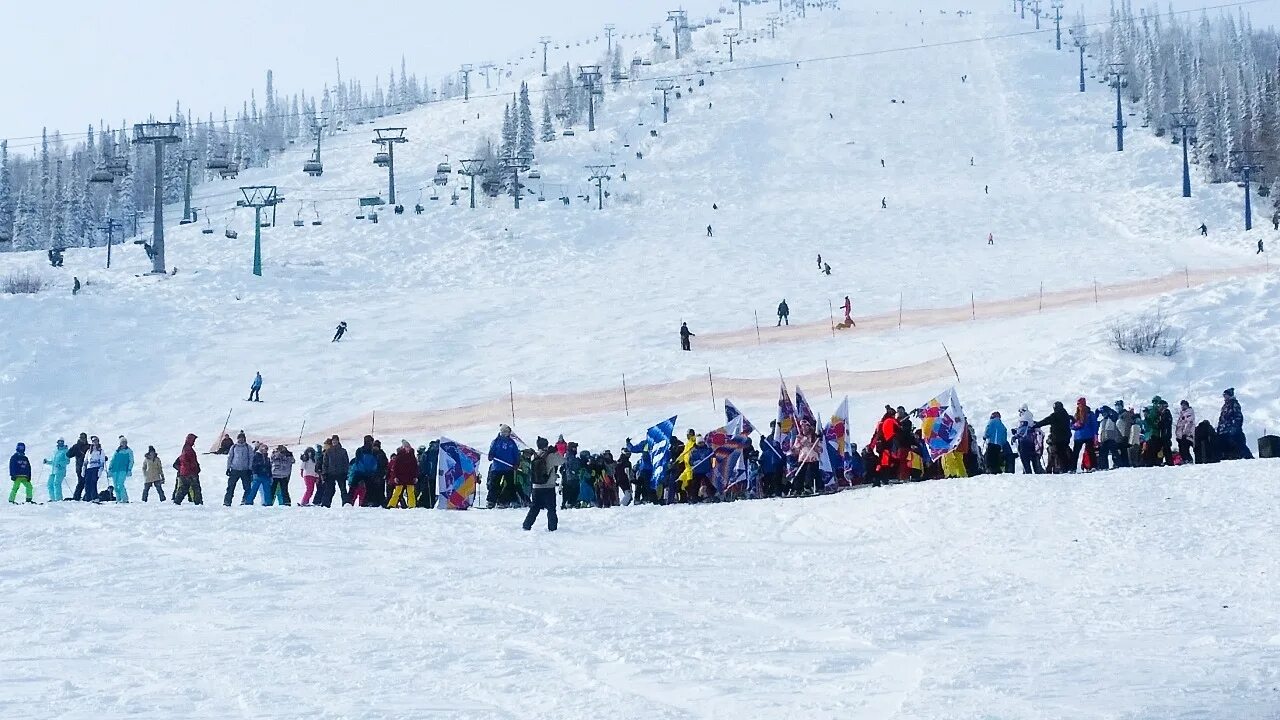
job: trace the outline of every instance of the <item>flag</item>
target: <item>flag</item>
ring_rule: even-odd
[[[466,510],[474,503],[479,476],[478,466],[480,453],[474,449],[446,438],[441,438],[439,442],[439,459],[437,473],[437,486],[439,494],[438,509]]]
[[[955,389],[951,388],[933,399],[916,411],[921,420],[922,436],[928,449],[931,460],[936,461],[947,453],[957,449],[963,437],[966,427],[966,419]]]
[[[516,445],[518,449],[522,452],[530,448],[513,430],[510,435],[510,437]]]
[[[802,421],[807,421],[811,427],[817,429],[818,427],[816,416],[809,405],[801,389],[797,387],[795,393],[795,413],[797,424]]]
[[[774,436],[784,453],[789,452],[796,433],[796,411],[783,381],[781,385],[776,425]]]
[[[647,453],[653,468],[652,481],[652,486],[656,491],[662,488],[666,480],[672,438],[677,418],[674,416],[646,430],[648,445]]]
[[[849,449],[848,436],[848,397],[846,396],[833,414],[823,433],[825,447],[820,460],[820,468],[827,485],[837,484],[842,477],[845,465],[845,457]]]
[[[741,434],[748,436],[755,432],[755,428],[736,407],[732,402],[726,399],[724,403],[727,424],[741,418],[742,422],[741,429]]]
[[[744,450],[749,439],[743,430],[746,419],[740,416],[723,427],[709,432],[703,438],[713,453],[712,481],[718,492],[722,492],[748,480]]]

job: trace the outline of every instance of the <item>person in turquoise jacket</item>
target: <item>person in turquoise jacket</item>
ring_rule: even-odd
[[[1003,472],[1006,460],[1004,448],[1008,445],[1008,431],[1002,420],[1001,414],[997,411],[992,413],[983,435],[983,440],[987,443],[985,454],[988,473],[998,474]],[[1012,458],[1007,459],[1011,462]]]
[[[117,503],[129,503],[128,496],[125,484],[125,479],[131,476],[134,465],[134,457],[125,437],[121,435],[119,446],[112,456],[108,466],[108,473],[112,480]]]
[[[50,466],[50,474],[47,483],[49,502],[59,502],[64,500],[63,491],[63,485],[69,463],[68,448],[63,439],[59,437],[51,459],[45,459],[43,463]]]

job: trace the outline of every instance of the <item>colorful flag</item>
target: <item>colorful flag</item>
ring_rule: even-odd
[[[831,417],[830,421],[824,429],[823,433],[825,444],[824,451],[820,459],[820,468],[827,485],[837,484],[843,475],[845,464],[845,457],[849,449],[848,436],[849,421],[848,416],[848,397],[846,396]]]
[[[446,438],[441,438],[439,442],[439,458],[437,474],[437,486],[439,493],[437,508],[463,510],[467,509],[474,503],[478,485],[479,475],[478,468],[480,453],[474,449]]]
[[[921,420],[922,435],[932,460],[936,461],[947,453],[957,449],[963,437],[966,427],[966,419],[955,389],[953,388],[936,397],[916,411]]]
[[[725,407],[726,422],[731,423],[740,418],[742,419],[741,434],[748,436],[755,432],[755,428],[736,407],[731,401],[726,399],[724,403]]]
[[[801,389],[797,387],[795,393],[795,412],[797,424],[801,421],[807,421],[812,428],[817,429],[818,425],[815,414],[811,408]]]
[[[677,418],[674,416],[648,429],[646,434],[648,439],[648,456],[653,468],[652,479],[652,487],[656,490],[661,490],[666,480],[672,438]]]
[[[707,433],[703,438],[713,453],[712,481],[719,493],[748,482],[748,465],[745,460],[744,452],[749,438],[743,430],[745,424],[744,417],[740,416],[725,426]]]
[[[781,385],[776,425],[774,435],[784,453],[789,452],[797,431],[796,424],[796,411],[783,381]]]

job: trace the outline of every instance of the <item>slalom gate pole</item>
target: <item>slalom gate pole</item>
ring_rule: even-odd
[[[1096,278],[1094,278],[1093,285],[1094,292],[1095,298],[1095,305],[1099,304],[1098,287]]]
[[[758,311],[753,311],[755,318],[755,325],[757,333],[758,345],[762,344],[761,334],[760,327],[758,319]]]
[[[826,370],[826,375],[828,383],[829,391],[829,395],[832,400],[834,397],[833,388],[830,374],[829,363],[828,361],[824,359],[824,366]]]
[[[515,417],[514,397],[513,382],[509,380],[509,396],[511,412],[512,422],[512,427],[515,427],[516,422]]]
[[[221,443],[221,439],[226,435],[227,429],[229,426],[229,421],[232,414],[234,408],[230,409],[224,422],[224,425],[218,439],[218,442]]]
[[[901,330],[903,322],[903,293],[900,292],[900,297],[898,319],[898,329]]]
[[[975,293],[971,292],[971,319],[976,321],[976,303],[974,298],[974,294]]]
[[[1189,290],[1190,285],[1189,274],[1189,266],[1184,266],[1184,273],[1186,280],[1186,286]]]
[[[828,299],[829,309],[829,318],[833,340],[836,336],[836,333],[834,319],[834,312],[832,300]]]
[[[953,359],[944,343],[942,343],[943,348],[947,358],[953,370],[953,374],[954,374],[958,382],[960,382],[960,378]]]
[[[373,435],[375,434],[376,426],[376,410],[371,412],[371,430],[370,434]]]
[[[622,375],[622,385],[624,400],[624,409],[627,416],[629,417],[629,404],[627,390],[625,372]]]
[[[1043,312],[1043,305],[1044,285],[1043,280],[1040,285],[1039,302],[1039,308],[1038,312]]]
[[[298,440],[296,444],[301,445],[302,439],[305,429],[306,423],[306,419],[304,418],[301,426],[299,435]]]
[[[714,380],[713,380],[711,367],[708,367],[708,376],[710,387],[712,404],[713,406],[713,412],[717,408],[714,387]]]

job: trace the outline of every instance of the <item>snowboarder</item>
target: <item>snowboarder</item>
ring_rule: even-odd
[[[1207,225],[1203,223],[1199,228],[1201,236],[1207,236],[1208,232]]]
[[[498,504],[501,494],[507,486],[514,484],[514,474],[520,459],[520,448],[512,437],[513,432],[510,426],[504,424],[499,426],[499,433],[492,442],[488,452],[490,463],[487,480],[486,503],[487,508],[492,509]]]
[[[108,473],[111,477],[116,502],[124,504],[129,502],[127,490],[125,484],[126,479],[131,476],[134,465],[134,454],[128,446],[127,439],[120,435],[118,448],[112,455],[108,468]]]
[[[831,275],[831,266],[827,263],[823,262],[822,271],[824,275],[829,276]]]
[[[24,443],[17,443],[15,452],[11,457],[9,464],[9,473],[13,484],[8,499],[10,504],[16,504],[17,495],[20,488],[25,490],[26,502],[34,504],[31,480],[32,471],[29,459],[25,455],[26,448]]]
[[[882,209],[887,209],[887,198],[882,196],[882,200],[881,205]]]
[[[61,437],[57,441],[52,459],[45,459],[43,463],[50,466],[50,473],[47,484],[49,498],[49,502],[58,502],[63,500],[63,484],[69,463],[69,449]]]
[[[1257,242],[1257,250],[1256,254],[1260,254],[1264,253],[1264,240],[1260,238]]]
[[[344,335],[347,329],[347,324],[345,321],[341,321],[337,327],[335,334],[331,342],[339,342]]]
[[[718,204],[714,202],[712,208],[714,212],[715,211],[718,210]]]
[[[971,167],[975,165],[975,158],[972,156],[971,155],[970,161],[970,165]]]
[[[142,497],[142,502],[148,502],[149,491],[154,486],[160,502],[164,503],[166,499],[163,487],[164,479],[164,470],[163,465],[154,446],[149,446],[144,456],[142,471],[144,478],[144,487]]]
[[[194,505],[203,505],[202,490],[199,475],[201,469],[194,446],[197,436],[193,434],[187,434],[182,450],[177,460],[177,483],[172,497],[175,505],[181,505],[182,501],[189,496]]]
[[[785,297],[780,303],[777,308],[778,321],[777,326],[781,326],[785,322],[789,327],[789,308],[785,299]]]
[[[696,335],[687,328],[687,323],[683,322],[682,323],[679,334],[680,334],[681,345],[682,351],[691,351],[690,338]]]
[[[259,395],[262,384],[262,377],[260,372],[256,372],[255,377],[251,384],[251,388],[248,401],[261,402]]]
[[[523,523],[523,529],[530,532],[542,509],[547,511],[547,528],[549,532],[557,531],[558,523],[556,493],[555,489],[557,472],[562,461],[559,455],[555,454],[546,438],[538,437],[536,443],[537,451],[533,454],[531,473],[531,488],[529,508]]]
[[[709,237],[713,237],[714,235],[712,226],[709,224],[706,229],[706,236]]]
[[[994,238],[993,233],[989,232],[988,239],[988,245],[994,245]]]

